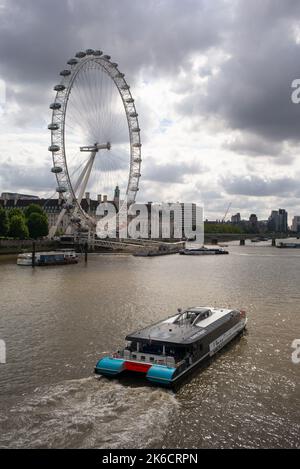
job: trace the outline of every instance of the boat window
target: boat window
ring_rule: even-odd
[[[158,345],[152,344],[148,343],[150,344],[143,344],[141,350],[141,352],[151,354],[160,355],[162,352],[162,347]]]
[[[198,322],[207,318],[212,315],[212,314],[211,310],[206,310],[198,314],[193,323],[194,325],[198,323]]]
[[[185,312],[183,313],[182,313],[176,318],[175,323],[179,323],[184,321],[186,318],[187,313]]]
[[[191,322],[192,323],[195,319],[198,314],[197,312],[193,311],[186,311],[184,312],[178,316],[178,317],[175,321],[175,323],[187,322]]]
[[[136,354],[132,354],[132,358],[135,359],[137,358]]]
[[[177,360],[181,360],[185,355],[186,354],[186,350],[182,347],[173,347],[168,350],[169,349],[166,349],[166,353],[167,355],[171,355],[173,357]]]
[[[145,360],[145,356],[141,356],[141,360]]]
[[[126,347],[129,351],[133,352],[131,351],[137,351],[137,343],[135,342],[128,342],[127,347]]]

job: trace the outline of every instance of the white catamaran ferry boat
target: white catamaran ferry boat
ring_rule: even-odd
[[[128,342],[125,348],[112,355],[101,358],[96,365],[94,373],[109,376],[117,376],[126,371],[131,371],[144,374],[149,381],[161,385],[171,385],[176,382],[188,372],[199,364],[206,358],[213,355],[244,330],[247,320],[245,311],[232,309],[222,309],[198,306],[189,308],[159,322],[130,334],[125,338]]]

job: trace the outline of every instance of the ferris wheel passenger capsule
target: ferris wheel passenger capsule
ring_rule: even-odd
[[[56,85],[54,87],[55,92],[56,91],[61,91],[65,90],[66,87],[64,85],[60,84]]]
[[[71,73],[71,71],[67,69],[63,70],[60,72],[61,77],[62,76],[69,76]]]
[[[48,150],[52,152],[56,152],[60,150],[60,146],[58,145],[53,144],[49,146],[48,149]]]
[[[68,60],[67,64],[72,66],[77,64],[78,62],[78,60],[74,58],[70,58],[72,59]]]
[[[139,148],[143,145],[140,143],[133,143],[133,145],[132,146],[136,148]]]
[[[67,188],[64,186],[59,186],[56,188],[56,192],[60,193],[64,193],[67,192]]]
[[[80,51],[76,53],[75,56],[75,57],[80,58],[82,58],[86,56],[86,53],[82,51]]]
[[[103,58],[106,60],[110,60],[111,56],[109,55],[103,55]]]
[[[86,49],[85,53],[87,54],[85,55],[93,55],[94,54],[94,50],[92,49]]]
[[[51,123],[48,125],[48,129],[51,130],[57,130],[59,129],[59,125],[56,123]]]
[[[61,173],[63,170],[62,171],[62,167],[59,166],[55,166],[51,168],[51,172],[55,174]]]
[[[93,55],[98,56],[100,56],[104,53],[100,50],[94,50]]]
[[[134,118],[138,117],[138,113],[134,112],[133,112],[128,115],[133,118]]]
[[[51,103],[49,107],[51,108],[49,109],[56,110],[57,110],[61,108],[61,104],[57,102],[53,102],[55,103]]]

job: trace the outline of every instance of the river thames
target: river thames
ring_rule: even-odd
[[[76,265],[35,268],[17,266],[14,257],[0,257],[0,338],[6,341],[8,363],[0,365],[0,447],[35,448],[125,448],[300,447],[300,365],[292,362],[292,341],[300,338],[300,251],[250,244],[244,247],[229,245],[229,256],[184,256],[174,255],[151,258],[140,258],[127,255],[90,255],[86,266],[83,261]],[[118,349],[122,344],[126,334],[176,312],[176,308],[196,305],[244,308],[248,315],[247,333],[227,346],[204,370],[198,370],[175,391],[150,386],[140,379],[130,383],[94,377],[93,370],[96,362],[104,353]]]

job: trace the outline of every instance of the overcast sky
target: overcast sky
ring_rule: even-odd
[[[52,155],[47,150],[50,137],[47,125],[52,117],[48,105],[54,99],[53,85],[57,83],[59,72],[76,52],[88,48],[100,49],[111,55],[125,74],[135,98],[142,131],[142,172],[139,200],[196,202],[204,205],[205,215],[209,218],[222,218],[231,201],[230,215],[239,211],[245,219],[252,211],[265,220],[272,209],[287,208],[290,217],[300,214],[300,106],[291,102],[291,82],[300,76],[300,0],[22,0],[0,0],[0,191],[18,191],[50,195],[56,188],[54,177],[50,172]],[[4,101],[4,84],[6,88],[6,97]]]

